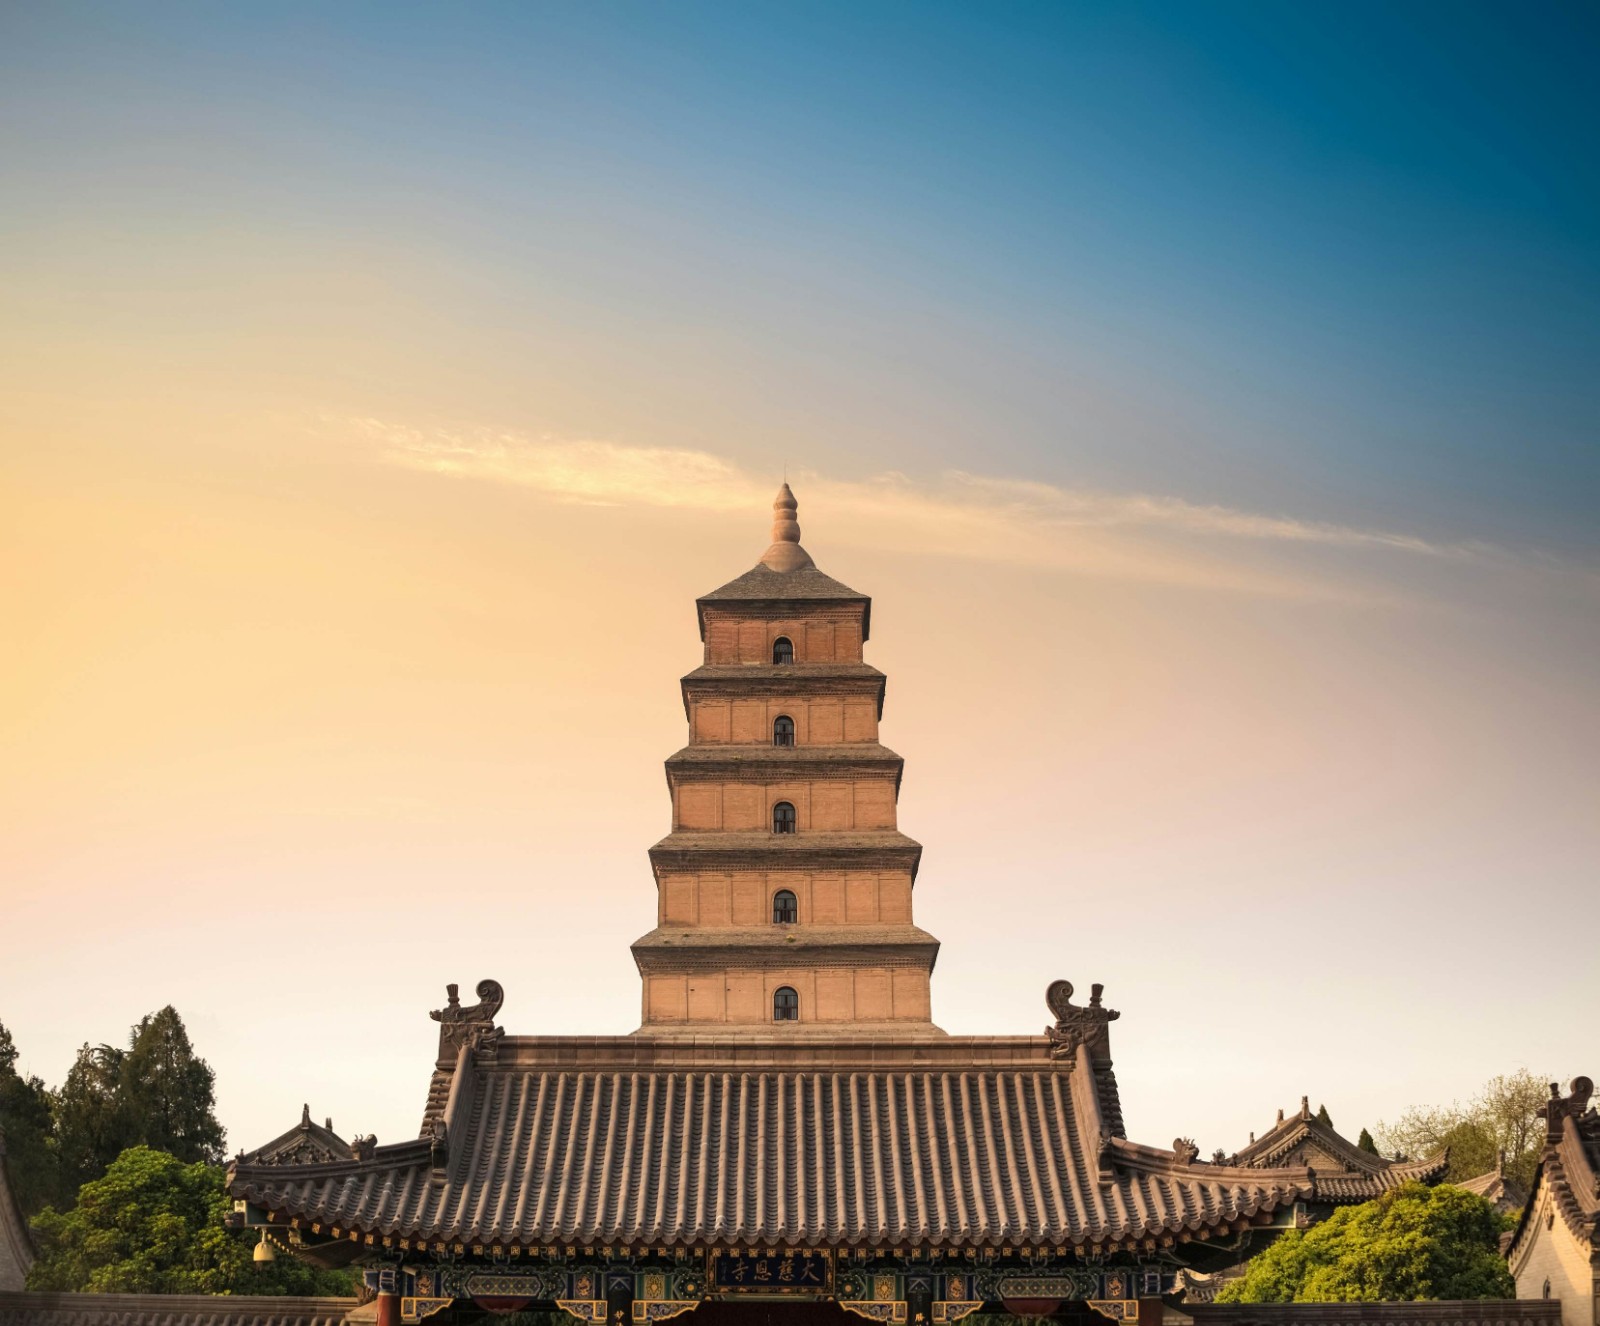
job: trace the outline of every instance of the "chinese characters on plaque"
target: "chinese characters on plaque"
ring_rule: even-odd
[[[830,1261],[826,1252],[750,1253],[724,1252],[716,1254],[712,1268],[712,1288],[724,1291],[749,1291],[770,1293],[825,1291],[831,1287]]]

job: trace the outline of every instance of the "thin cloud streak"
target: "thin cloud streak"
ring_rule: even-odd
[[[853,541],[892,547],[931,548],[943,553],[1056,565],[1073,571],[1299,597],[1372,598],[1294,568],[1280,570],[1253,565],[1246,544],[1265,551],[1317,548],[1455,559],[1477,557],[1486,547],[1433,542],[1413,535],[1195,504],[1176,497],[1115,493],[949,471],[928,482],[890,473],[850,482],[807,473],[805,497],[849,518]],[[747,515],[771,500],[771,480],[757,478],[724,457],[703,451],[493,432],[422,431],[369,418],[352,421],[359,436],[385,463],[430,473],[524,487],[554,501],[582,505],[654,507]]]

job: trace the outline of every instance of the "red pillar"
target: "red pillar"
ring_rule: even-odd
[[[377,1309],[376,1326],[400,1326],[400,1309],[399,1296],[391,1292],[379,1292],[376,1301]]]

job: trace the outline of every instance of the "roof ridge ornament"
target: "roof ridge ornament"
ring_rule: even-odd
[[[1569,1094],[1563,1098],[1558,1082],[1549,1083],[1550,1098],[1536,1112],[1546,1120],[1547,1132],[1546,1143],[1558,1141],[1563,1134],[1565,1119],[1570,1118],[1576,1120],[1584,1114],[1594,1093],[1594,1082],[1586,1076],[1576,1076],[1569,1084]]]
[[[1054,1027],[1046,1027],[1045,1033],[1050,1043],[1050,1058],[1055,1059],[1073,1058],[1079,1045],[1087,1045],[1095,1057],[1110,1062],[1108,1023],[1119,1018],[1120,1012],[1102,1006],[1103,984],[1096,983],[1091,986],[1090,1002],[1086,1007],[1072,1004],[1074,988],[1070,982],[1063,979],[1051,983],[1046,992],[1046,1003],[1056,1020]]]
[[[492,1061],[496,1055],[503,1031],[494,1025],[494,1020],[504,1001],[503,987],[494,979],[484,978],[476,987],[479,1003],[468,1006],[460,1005],[459,986],[453,982],[447,985],[447,1003],[444,1009],[430,1011],[430,1017],[440,1023],[439,1059],[453,1061],[463,1048],[470,1048]]]
[[[801,530],[797,520],[797,502],[788,484],[784,481],[773,503],[772,543],[759,561],[771,571],[783,573],[803,569],[814,569],[815,565],[809,554],[800,545]]]

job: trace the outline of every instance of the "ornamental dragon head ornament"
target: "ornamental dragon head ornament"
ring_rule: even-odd
[[[1120,1017],[1120,1012],[1102,1006],[1103,984],[1092,984],[1089,1005],[1081,1006],[1071,1003],[1075,987],[1067,980],[1057,980],[1048,987],[1046,995],[1047,1005],[1056,1019],[1055,1026],[1044,1029],[1050,1044],[1050,1056],[1054,1059],[1072,1059],[1080,1045],[1087,1045],[1095,1058],[1110,1062],[1108,1023]]]
[[[476,990],[479,1002],[465,1007],[459,1001],[459,985],[452,983],[447,985],[447,1004],[445,1008],[430,1012],[430,1017],[440,1023],[439,1060],[453,1060],[463,1048],[469,1048],[491,1060],[496,1055],[503,1031],[493,1024],[505,997],[500,982],[486,978],[478,983]]]

